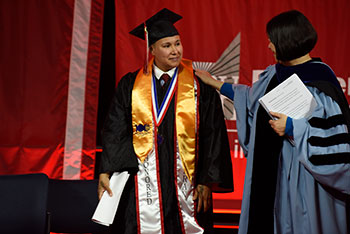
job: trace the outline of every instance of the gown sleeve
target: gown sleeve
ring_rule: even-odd
[[[239,130],[237,133],[240,146],[241,146],[245,156],[247,156],[248,152],[249,143],[250,135],[250,130],[252,125],[253,117],[252,112],[250,112],[250,98],[249,100],[250,87],[246,85],[242,85],[238,84],[239,85],[234,85],[235,95],[233,100],[234,104],[234,108],[236,115],[236,126],[239,126]]]
[[[339,105],[331,98],[314,87],[309,88],[317,102],[317,106],[310,118],[293,119],[293,128],[294,139],[296,143],[298,159],[319,183],[333,188],[350,195],[350,164],[349,160],[350,152],[350,139],[349,130],[346,124],[345,117],[342,112]]]
[[[196,179],[196,184],[201,184],[210,185],[213,192],[233,192],[233,182],[232,165],[229,145],[226,126],[222,109],[221,101],[219,95],[214,88],[204,84],[198,79],[199,87],[200,85],[199,104],[199,138],[198,155]]]
[[[138,168],[137,158],[133,148],[132,139],[131,112],[131,95],[133,86],[137,73],[127,73],[120,81],[117,87],[116,92],[111,104],[102,132],[102,144],[103,150],[101,158],[101,172],[115,172],[128,171],[131,173],[137,172]]]
[[[268,85],[271,79],[275,74],[275,66],[269,66],[265,71],[261,73],[258,80],[252,86],[248,86],[243,84],[233,84],[232,87],[234,94],[233,100],[236,117],[236,123],[239,143],[243,150],[245,156],[247,157],[250,144],[251,136],[255,136],[253,125],[256,120],[256,113],[259,107],[258,99],[263,96]]]

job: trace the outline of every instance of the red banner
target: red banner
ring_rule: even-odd
[[[102,34],[103,0],[74,1],[70,0],[43,1],[29,0],[25,1],[17,0],[0,1],[0,32],[1,36],[0,51],[0,110],[1,114],[0,121],[0,174],[14,174],[43,172],[52,178],[77,179],[90,179],[94,178],[96,125],[99,71]]]
[[[310,20],[316,29],[319,37],[318,42],[311,56],[320,58],[332,67],[340,82],[349,101],[350,97],[350,69],[347,65],[347,56],[350,52],[349,38],[350,8],[350,2],[345,0],[333,1],[329,0],[321,1],[314,0],[306,1],[302,0],[284,1],[273,0],[267,1],[257,0],[222,0],[218,1],[204,0],[179,0],[175,1],[161,0],[135,0],[131,2],[127,0],[115,0],[116,6],[116,68],[117,80],[130,71],[134,71],[141,67],[145,54],[145,42],[127,33],[162,8],[167,8],[183,16],[183,19],[175,24],[180,34],[184,48],[184,57],[196,61],[195,66],[210,71],[216,78],[227,81],[251,85],[257,78],[259,73],[269,65],[274,63],[274,58],[268,47],[268,41],[265,30],[266,24],[272,17],[283,11],[296,9],[304,13]],[[235,192],[231,194],[215,194],[215,208],[225,207],[234,209],[239,208],[242,195],[243,184],[245,169],[245,160],[238,144],[233,107],[233,103],[223,98],[224,112],[228,119],[227,123],[231,146],[235,187]]]

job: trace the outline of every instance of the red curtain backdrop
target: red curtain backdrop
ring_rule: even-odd
[[[0,0],[0,33],[1,37],[0,52],[0,174],[14,174],[43,172],[52,178],[79,179],[92,179],[94,171],[96,126],[99,70],[102,35],[103,0],[88,0],[84,1],[62,0],[39,1],[35,0]]]
[[[234,44],[239,47],[238,53],[239,71],[234,82],[251,85],[261,71],[274,62],[273,56],[267,47],[268,41],[265,31],[265,26],[269,19],[283,11],[296,9],[304,13],[310,20],[317,30],[319,38],[317,45],[311,54],[314,57],[319,57],[333,68],[340,82],[349,101],[350,97],[350,71],[346,56],[350,53],[349,36],[350,13],[350,2],[346,0],[335,1],[331,0],[293,0],[289,1],[271,0],[222,0],[218,1],[206,0],[179,0],[175,1],[165,0],[115,0],[116,10],[116,68],[117,80],[130,71],[134,71],[142,66],[145,53],[145,45],[143,41],[127,33],[159,10],[165,7],[183,16],[183,19],[175,24],[180,33],[184,49],[184,57],[203,64],[216,62],[231,44],[235,40]],[[245,169],[245,160],[238,144],[234,115],[232,119],[227,121],[228,130],[231,146],[235,188],[235,192],[228,194],[214,194],[214,209],[224,208],[239,209],[242,195]]]

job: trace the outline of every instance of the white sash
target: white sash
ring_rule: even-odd
[[[161,234],[162,232],[161,215],[159,199],[158,178],[157,172],[156,157],[155,152],[153,149],[145,160],[143,165],[139,159],[139,171],[137,174],[137,179],[138,199],[137,197],[139,214],[138,215],[140,226],[140,233],[155,234]]]
[[[194,217],[194,210],[195,208],[193,198],[193,194],[194,186],[190,182],[183,168],[181,159],[179,154],[177,151],[177,184],[178,198],[180,206],[181,213],[183,225],[185,230],[185,233],[196,234],[196,233],[200,234],[204,232],[203,228],[200,227]]]

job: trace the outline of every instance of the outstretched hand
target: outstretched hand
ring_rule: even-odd
[[[212,199],[212,194],[211,190],[208,186],[199,184],[195,189],[194,192],[193,200],[198,200],[197,203],[197,212],[199,212],[203,209],[204,212],[209,211],[207,210],[211,207]]]
[[[210,73],[204,70],[196,70],[195,72],[195,76],[196,74],[205,84],[209,84],[213,78],[211,77]]]
[[[199,77],[204,83],[213,87],[218,90],[220,90],[222,85],[223,85],[223,82],[217,80],[212,77],[207,71],[201,70],[196,70],[195,73],[195,75]]]
[[[275,132],[280,136],[284,136],[285,132],[287,117],[286,115],[279,113],[274,112],[270,112],[271,115],[277,119],[273,120],[269,120],[269,123]]]

